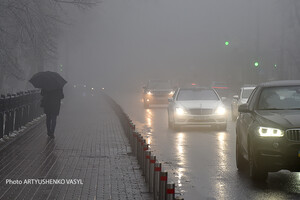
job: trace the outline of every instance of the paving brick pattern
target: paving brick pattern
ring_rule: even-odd
[[[46,134],[45,123],[37,126],[0,152],[0,199],[6,200],[13,199],[88,199],[102,199],[106,200],[110,199],[151,200],[151,196],[147,191],[146,185],[139,169],[136,158],[132,156],[130,147],[117,116],[109,105],[104,99],[102,95],[89,98],[83,98],[72,100],[67,100],[62,107],[61,114],[58,119],[57,127],[54,140],[50,140]],[[22,181],[22,184],[11,184],[7,182],[10,178],[13,181]],[[45,184],[45,181],[56,181],[51,183]],[[66,182],[72,180],[73,184]],[[30,182],[31,181],[39,181],[38,183]]]

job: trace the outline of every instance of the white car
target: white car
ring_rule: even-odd
[[[232,119],[234,122],[237,118],[238,114],[238,106],[246,103],[250,95],[255,88],[255,86],[245,86],[247,87],[242,87],[239,92],[239,95],[234,95],[233,98],[231,105],[231,113]]]
[[[206,125],[215,126],[222,130],[226,130],[227,126],[227,113],[224,105],[221,99],[214,89],[208,88],[178,88],[174,94],[172,98],[169,99],[168,110],[168,119],[169,127],[174,129],[178,129],[182,126],[201,126]]]

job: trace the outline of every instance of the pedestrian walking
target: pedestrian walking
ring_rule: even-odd
[[[48,90],[42,89],[41,92],[42,98],[41,103],[41,107],[43,107],[44,111],[45,115],[46,113],[46,118],[47,134],[50,138],[54,138],[54,133],[56,125],[56,121],[57,117],[58,116],[60,111],[61,99],[65,98],[64,97],[63,90],[61,89],[52,90]]]
[[[63,89],[62,89],[67,82],[61,75],[56,72],[46,71],[44,72],[39,72],[33,75],[32,77],[29,81],[34,87],[42,89],[41,90],[42,99],[41,101],[41,105],[44,109],[44,113],[46,114],[47,133],[50,138],[54,138],[54,133],[56,125],[56,120],[58,115],[59,115],[61,100],[62,99],[64,98]]]

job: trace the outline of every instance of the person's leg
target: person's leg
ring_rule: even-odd
[[[51,115],[47,114],[46,115],[46,123],[47,131],[47,135],[50,135],[51,133]]]
[[[51,134],[54,135],[55,128],[56,126],[56,122],[57,116],[56,115],[52,115],[51,118]]]

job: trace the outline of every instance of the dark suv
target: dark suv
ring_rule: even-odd
[[[168,102],[168,98],[173,96],[172,95],[174,94],[174,90],[172,86],[171,81],[167,80],[149,80],[146,86],[143,87],[144,91],[143,94],[144,104],[144,108],[149,108],[149,105],[152,104],[163,104],[161,103],[167,104]]]
[[[236,129],[236,163],[239,170],[243,168],[248,163],[250,175],[253,179],[260,180],[265,180],[269,172],[275,172],[284,169],[300,172],[300,81],[290,81],[276,81],[260,84],[254,89],[246,104],[240,105],[238,109],[240,113],[237,120]]]

